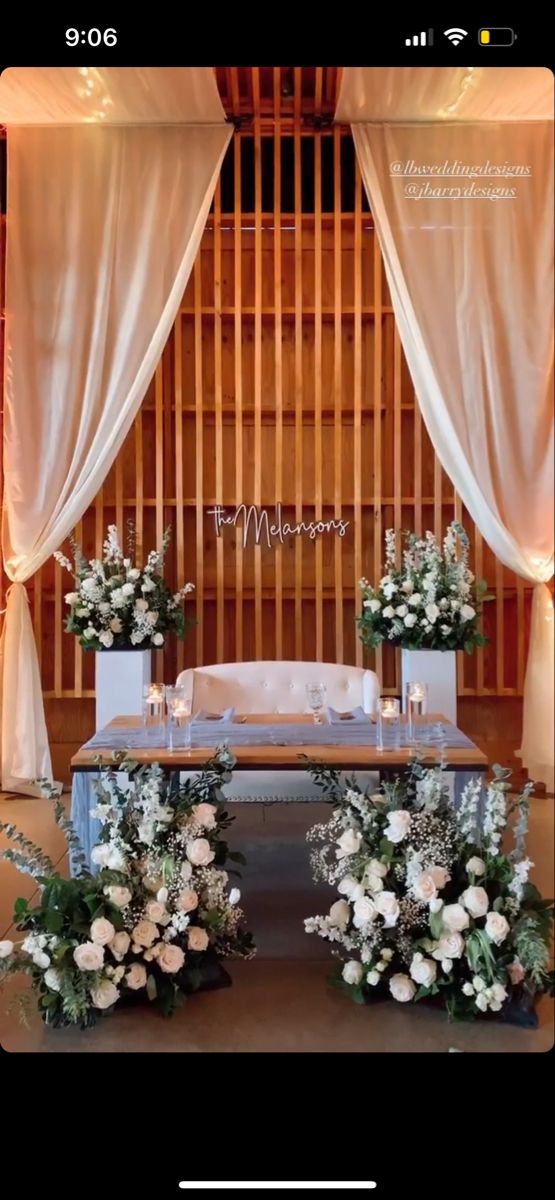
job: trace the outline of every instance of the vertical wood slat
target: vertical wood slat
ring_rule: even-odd
[[[194,264],[194,308],[195,414],[195,452],[196,456],[195,487],[196,506],[195,511],[196,560],[196,666],[204,665],[204,481],[203,458],[204,449],[203,420],[202,303],[201,253],[199,254]]]
[[[242,222],[241,165],[241,140],[236,132],[234,139],[234,238],[233,243],[234,265],[234,370],[235,396],[235,488],[236,506],[243,502],[243,420],[242,411],[243,401],[242,378]],[[241,538],[237,537],[236,542],[235,570],[235,661],[242,661],[243,655],[243,552]]]
[[[434,453],[434,533],[438,542],[442,540],[443,532],[442,499],[442,469],[438,457]]]
[[[402,355],[400,338],[397,326],[395,324],[394,335],[393,372],[393,393],[394,419],[393,423],[394,439],[394,520],[395,528],[399,530],[403,527],[401,503],[402,491],[401,456],[401,375]]]
[[[456,677],[457,683],[457,694],[462,694],[465,690],[465,660],[466,656],[463,650],[457,653],[457,673]],[[459,496],[454,488],[453,495],[454,519],[462,524],[462,504]]]
[[[342,270],[341,191],[341,132],[337,125],[334,129],[334,313],[334,515],[336,519],[341,517],[342,493]],[[342,663],[344,658],[343,645],[343,589],[342,548],[341,539],[336,538],[334,542],[335,641],[335,662]]]
[[[314,361],[314,447],[315,469],[315,521],[322,520],[323,479],[322,430],[322,142],[321,135],[318,131],[315,135],[315,215],[314,238],[315,304],[314,333],[315,344]],[[315,614],[316,660],[321,662],[324,656],[323,643],[323,547],[321,538],[317,538],[315,544]],[[321,76],[319,81],[321,101]]]
[[[55,585],[54,619],[55,623],[54,654],[54,686],[56,694],[61,694],[62,690],[62,648],[63,626],[62,587],[62,567],[57,563],[55,563],[54,575]]]
[[[262,238],[262,180],[260,110],[260,91],[259,68],[253,68],[254,130],[255,199],[254,230],[255,273],[254,278],[254,490],[254,505],[261,507],[262,449]],[[257,660],[263,659],[262,638],[262,545],[255,545],[254,550],[255,609],[255,655]]]
[[[483,579],[483,542],[482,537],[477,527],[475,530],[475,563],[474,572],[477,579]],[[483,649],[478,649],[477,654],[476,677],[478,694],[484,694],[484,658]]]
[[[281,277],[282,263],[281,212],[281,130],[280,119],[281,89],[280,68],[274,67],[273,75],[275,120],[274,139],[274,330],[275,430],[275,495],[276,503],[282,501],[283,461],[283,377],[282,354],[282,294]],[[283,659],[283,562],[282,547],[280,543],[275,547],[275,651],[276,659]]]
[[[155,517],[156,541],[157,549],[161,547],[164,529],[164,390],[163,356],[157,366],[155,374]],[[154,654],[152,665],[154,679],[159,682],[163,682],[164,664],[162,654]]]
[[[414,528],[417,535],[421,537],[422,531],[422,419],[419,404],[415,393],[413,393],[414,419]]]
[[[382,574],[382,561],[383,557],[382,544],[382,440],[381,409],[383,334],[382,313],[382,262],[377,233],[374,226],[373,237],[373,281],[375,320],[374,327],[373,392],[373,452],[374,474],[373,496],[374,500],[374,579],[377,584]],[[375,652],[375,668],[383,691],[383,651],[380,645]]]
[[[177,587],[189,581],[185,574],[184,520],[183,503],[183,389],[182,385],[183,375],[183,337],[181,312],[178,312],[174,327],[174,387],[175,409],[175,444],[176,518],[176,553]],[[177,641],[177,675],[184,669],[184,645],[182,640]]]
[[[137,416],[134,427],[135,449],[135,534],[136,560],[142,564],[144,549],[144,527],[143,523],[144,505],[144,470],[143,447],[143,417],[141,408]]]
[[[354,526],[354,580],[355,612],[358,616],[360,608],[359,581],[363,573],[362,566],[362,364],[362,215],[361,200],[362,190],[360,168],[355,160],[355,212],[354,235],[354,388],[353,401],[354,407],[353,430],[354,453],[353,472]],[[363,656],[363,649],[360,637],[356,636],[356,666],[362,666]]]
[[[496,621],[496,688],[497,694],[502,695],[504,692],[504,603],[503,580],[503,566],[497,558],[495,564]]]
[[[516,575],[517,622],[517,689],[520,694],[524,689],[525,667],[525,646],[524,642],[525,612],[524,601],[525,597],[524,586],[524,580],[522,576]]]
[[[83,651],[76,636],[74,639],[74,692],[76,697],[80,698],[82,694]],[[83,525],[81,520],[76,525],[75,535],[77,544],[82,547],[83,545]]]
[[[303,489],[303,321],[302,300],[302,198],[301,133],[301,68],[295,67],[294,72],[294,257],[295,286],[294,290],[295,318],[294,343],[295,405],[295,518],[299,523],[302,519]],[[294,615],[295,625],[295,655],[298,660],[303,659],[302,580],[302,538],[295,538],[295,563]]]
[[[221,198],[220,181],[218,180],[214,196],[213,270],[214,286],[214,385],[215,420],[215,472],[216,504],[223,504],[223,426],[222,403],[222,348],[221,291],[222,264],[221,257]],[[219,536],[216,540],[216,659],[217,663],[225,661],[224,644],[224,540]]]

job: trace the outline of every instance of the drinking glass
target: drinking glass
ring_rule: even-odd
[[[143,692],[143,724],[148,729],[154,729],[163,727],[164,722],[165,702],[165,689],[164,684],[154,683],[144,685]]]
[[[306,694],[309,706],[312,711],[315,724],[320,724],[326,697],[326,685],[317,683],[310,683],[306,685]]]
[[[378,700],[377,750],[382,752],[386,750],[396,750],[400,748],[400,702],[397,698],[383,697]]]
[[[405,709],[407,720],[407,736],[409,744],[413,744],[417,737],[417,726],[420,726],[420,731],[422,731],[422,718],[426,715],[428,707],[428,689],[426,683],[414,681],[409,681],[406,685],[406,700]]]
[[[166,698],[168,721],[168,748],[172,751],[178,748],[183,748],[187,750],[191,749],[191,706],[184,687],[166,687]]]

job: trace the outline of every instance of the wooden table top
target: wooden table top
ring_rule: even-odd
[[[323,744],[301,746],[296,745],[278,746],[273,744],[252,746],[235,746],[227,729],[225,737],[237,760],[237,770],[284,770],[299,769],[302,765],[298,758],[302,755],[339,769],[385,771],[392,768],[406,766],[414,750],[407,746],[397,750],[379,751],[376,746]],[[201,767],[214,753],[215,747],[198,747],[188,751],[182,748],[171,751],[166,748],[132,749],[129,756],[141,765],[157,762],[162,766],[185,770]],[[489,764],[486,755],[474,745],[461,748],[446,748],[444,752],[449,769],[457,771],[486,770]],[[71,759],[71,771],[98,770],[98,756],[104,756],[101,746],[90,749],[80,749]],[[272,714],[247,714],[248,723],[312,723],[312,714]],[[143,723],[140,716],[119,716],[110,723],[109,728],[121,726],[137,728]],[[437,747],[432,746],[424,761],[432,766],[438,761]],[[425,721],[450,723],[440,714],[428,714]],[[111,760],[112,750],[108,747],[105,752],[106,761]],[[242,721],[242,714],[237,714],[234,719],[238,723]]]

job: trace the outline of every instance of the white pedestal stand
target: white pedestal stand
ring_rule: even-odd
[[[143,691],[144,685],[151,683],[151,650],[143,650],[101,651],[96,653],[96,731],[103,729],[115,716],[130,715],[142,715]]]
[[[457,724],[457,690],[456,651],[407,650],[403,649],[401,653],[402,685],[402,704],[404,712],[406,704],[406,684],[413,681],[426,683],[428,688],[428,713],[441,713],[449,721],[455,725]]]

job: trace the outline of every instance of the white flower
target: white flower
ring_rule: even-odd
[[[442,919],[444,928],[450,932],[460,932],[468,927],[469,923],[469,917],[462,905],[458,903],[444,906],[442,913]]]
[[[90,941],[82,944],[76,947],[73,953],[73,958],[77,967],[81,970],[95,971],[100,969],[104,961],[104,947],[94,942]]]
[[[92,862],[101,867],[105,867],[115,870],[121,870],[125,865],[125,859],[120,849],[111,842],[99,844],[92,849],[91,854],[91,858]]]
[[[119,992],[116,986],[110,980],[106,979],[101,981],[95,988],[91,989],[91,997],[94,1008],[105,1009],[116,1003],[119,997]]]
[[[112,646],[114,639],[113,633],[109,630],[103,630],[99,636],[99,640],[102,645],[106,648],[110,648]]]
[[[186,913],[193,911],[198,907],[199,900],[197,892],[193,889],[187,888],[180,893],[177,899],[176,905],[179,911]]]
[[[340,880],[337,886],[337,889],[340,895],[345,895],[349,899],[356,899],[363,894],[364,890],[361,885],[353,876],[347,875]]]
[[[108,920],[104,918],[98,918],[92,922],[90,929],[90,936],[92,941],[100,946],[104,946],[111,942],[115,935],[115,929],[112,923]]]
[[[124,908],[130,903],[132,896],[130,889],[120,886],[110,885],[103,888],[104,893],[109,899],[112,904],[119,908]]]
[[[158,646],[162,646],[164,643],[164,639],[163,635],[159,632],[154,634],[152,640],[154,645]]]
[[[486,986],[484,980],[477,976],[474,976],[472,980],[472,984],[475,992],[479,992],[484,990]]]
[[[411,1001],[416,993],[416,986],[407,974],[399,973],[392,976],[389,982],[390,991],[394,999],[403,1003]]]
[[[159,889],[157,893],[156,898],[160,903],[165,904],[168,899],[168,888],[164,886]]]
[[[463,984],[462,990],[464,995],[469,996],[474,996],[474,989],[471,983],[468,981]]]
[[[387,619],[391,619],[395,616],[395,612],[394,608],[390,605],[389,605],[384,608],[382,613],[383,617]]]
[[[425,611],[427,619],[429,624],[433,625],[440,614],[440,610],[435,603],[425,605]]]
[[[417,617],[416,614],[412,613],[408,613],[404,619],[404,625],[408,628],[413,628],[417,621]]]
[[[51,991],[58,992],[60,991],[61,983],[61,972],[54,968],[51,967],[45,971],[44,978],[44,983]]]
[[[396,607],[395,612],[397,616],[403,618],[408,614],[408,609],[406,604],[401,604]]]
[[[411,819],[409,811],[400,809],[393,811],[388,814],[388,825],[384,831],[384,835],[388,840],[394,844],[399,844],[406,836],[410,826]]]
[[[122,587],[122,594],[126,597],[132,596],[134,593],[134,587],[132,583],[126,582]]]
[[[354,907],[353,925],[358,929],[371,922],[375,919],[376,913],[376,907],[374,903],[369,897],[364,896],[356,900]]]
[[[147,978],[147,972],[145,966],[140,963],[133,963],[129,968],[125,976],[125,982],[128,988],[132,990],[138,990],[146,986]]]
[[[337,927],[341,929],[345,929],[349,921],[351,913],[350,907],[346,900],[337,900],[331,907],[328,918],[330,925]]]
[[[14,943],[9,940],[0,941],[0,959],[4,959],[10,956],[14,949]]]
[[[507,992],[504,986],[500,982],[495,982],[491,988],[491,994],[496,1002],[501,1003],[507,998]]]
[[[467,604],[463,604],[460,610],[460,614],[459,614],[461,621],[465,622],[471,620],[476,614],[476,610],[472,606]]]
[[[339,848],[336,852],[336,858],[339,859],[357,853],[360,847],[362,836],[360,833],[352,829],[347,829],[337,840],[337,844]]]
[[[191,879],[192,873],[192,865],[188,862],[183,862],[181,865],[180,873],[182,881],[186,883]]]
[[[355,960],[351,960],[344,964],[342,972],[342,978],[347,984],[354,985],[358,985],[362,982],[363,974],[364,974],[362,965]]]
[[[79,594],[75,592],[66,594],[64,598],[66,603],[71,606],[76,605],[79,601]]]
[[[441,966],[442,970],[445,974],[449,974],[452,968],[453,963],[451,959],[447,958],[441,960]]]
[[[411,595],[408,599],[408,605],[414,607],[418,607],[422,602],[422,597],[420,593],[416,592]]]
[[[45,969],[49,967],[51,960],[48,954],[43,951],[39,950],[33,954],[33,963],[41,969]]]
[[[435,913],[440,912],[442,908],[444,903],[442,899],[437,897],[430,900],[429,907],[431,913]]]
[[[410,974],[413,980],[418,984],[422,986],[429,987],[435,982],[437,974],[437,969],[436,964],[433,960],[425,958],[421,953],[417,953],[413,956],[410,968]]]
[[[466,865],[466,874],[480,876],[486,873],[486,866],[483,860],[477,856],[473,856],[468,861]]]
[[[475,886],[471,886],[464,891],[461,898],[462,902],[467,910],[474,919],[479,918],[485,915],[488,910],[489,904],[488,894],[484,888]]]
[[[485,927],[485,933],[489,940],[499,945],[505,940],[510,930],[509,922],[502,914],[492,911],[488,912]]]
[[[387,962],[391,961],[393,957],[394,951],[390,948],[387,947],[381,950],[381,957]]]
[[[376,986],[380,981],[380,974],[377,970],[373,969],[367,973],[366,978],[367,983],[371,986]]]
[[[136,568],[132,568],[128,570],[128,576],[130,580],[137,580],[140,576],[140,570]]]
[[[97,632],[95,628],[90,624],[83,632],[84,639],[91,640],[97,637]]]
[[[432,952],[434,958],[439,960],[461,958],[464,952],[465,944],[464,940],[459,932],[449,932],[441,935],[436,949]]]
[[[193,806],[192,813],[195,823],[208,830],[212,830],[216,824],[217,807],[208,803],[200,803]]]
[[[117,932],[112,940],[109,944],[109,948],[116,961],[121,962],[129,950],[131,940],[128,933],[123,930],[118,932]]]
[[[147,919],[156,923],[161,922],[163,917],[167,915],[165,905],[157,900],[152,900],[147,903],[145,911]]]
[[[199,838],[187,843],[186,855],[190,862],[196,866],[208,866],[213,860],[215,856],[215,852],[211,849],[210,844],[207,839]]]
[[[392,927],[396,924],[400,911],[398,902],[394,893],[389,891],[381,891],[376,895],[374,903],[377,911],[384,919],[384,923],[385,927]]]
[[[414,881],[412,887],[413,893],[416,899],[421,901],[428,902],[436,898],[437,892],[436,885],[430,872],[422,872]]]
[[[508,966],[507,969],[511,983],[515,986],[522,982],[525,977],[525,970],[517,956]]]
[[[414,591],[414,585],[411,579],[405,579],[401,585],[401,589],[405,594],[409,595]]]
[[[114,633],[121,633],[123,628],[120,618],[115,617],[110,620],[110,630]]]
[[[141,590],[148,593],[155,590],[156,584],[149,576],[145,576],[145,577],[141,586]]]
[[[232,906],[238,904],[241,898],[241,894],[240,889],[236,888],[232,888],[229,894],[229,902]]]
[[[483,992],[479,992],[475,998],[475,1004],[477,1008],[481,1011],[486,1011],[488,1007],[488,1000],[486,996]]]
[[[449,872],[443,867],[435,865],[429,868],[429,873],[432,877],[437,888],[440,889],[446,886],[447,882],[451,879]]]
[[[364,602],[364,606],[369,608],[373,612],[378,612],[381,608],[381,603],[378,599],[374,598]]]
[[[135,610],[139,612],[146,612],[149,607],[148,602],[142,598],[135,600]]]
[[[387,874],[387,865],[376,859],[372,859],[367,865],[365,869],[363,878],[368,889],[373,893],[383,890],[383,879]]]
[[[188,947],[191,951],[201,952],[205,951],[209,944],[209,938],[205,929],[197,926],[190,926],[187,931]]]

